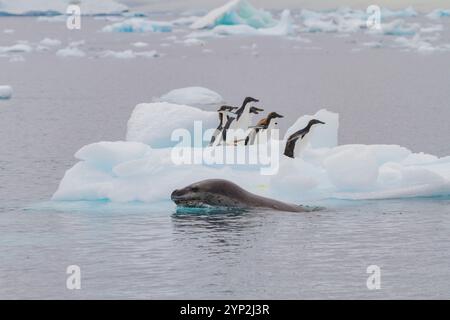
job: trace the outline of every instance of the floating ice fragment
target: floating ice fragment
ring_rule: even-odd
[[[2,99],[7,100],[5,99],[10,99],[12,96],[13,91],[11,86],[5,85],[0,85],[0,100]]]
[[[155,32],[172,32],[172,24],[168,22],[158,21],[153,21],[141,18],[133,18],[122,21],[114,23],[106,26],[101,31],[108,32],[117,32],[132,33]]]

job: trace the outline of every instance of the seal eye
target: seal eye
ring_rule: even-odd
[[[199,188],[197,187],[192,187],[191,190],[193,192],[198,192],[199,190]]]

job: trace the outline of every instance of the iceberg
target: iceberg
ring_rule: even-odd
[[[190,33],[187,37],[189,38],[204,37],[213,37],[233,35],[248,36],[287,36],[292,34],[294,28],[290,11],[288,10],[284,10],[281,15],[280,20],[272,27],[260,28],[256,28],[246,24],[226,25],[218,25],[211,30],[207,30]]]
[[[3,100],[10,99],[12,97],[12,93],[13,93],[12,87],[7,85],[0,85],[0,100],[5,99]]]
[[[247,0],[232,0],[222,6],[211,11],[191,24],[191,29],[202,29],[213,28],[220,25],[247,25],[256,29],[263,28],[272,27],[276,25],[276,21],[272,17],[270,13],[266,11],[254,8]]]
[[[224,102],[224,100],[221,95],[207,88],[201,87],[187,87],[173,90],[163,95],[159,98],[155,98],[154,101],[165,102],[181,105],[186,105],[198,107],[202,106],[209,107],[215,107]]]
[[[172,24],[168,22],[158,21],[153,21],[141,18],[131,18],[123,21],[114,23],[103,27],[102,31],[107,32],[115,32],[132,33],[155,32],[172,32]]]
[[[309,143],[298,158],[293,159],[282,156],[280,149],[278,170],[271,175],[262,175],[257,167],[247,164],[212,164],[199,161],[191,164],[175,163],[173,156],[175,142],[170,139],[174,130],[182,128],[194,134],[194,121],[202,121],[203,129],[215,128],[217,124],[217,114],[190,106],[163,102],[138,104],[128,122],[126,141],[100,142],[82,147],[74,156],[80,161],[67,171],[53,196],[54,201],[103,200],[118,202],[128,202],[139,201],[146,202],[169,201],[172,190],[200,180],[210,178],[221,178],[230,180],[255,193],[298,203],[312,199],[345,199],[352,200],[450,196],[450,157],[441,158],[423,153],[416,153],[397,145],[366,145],[358,144],[338,145],[339,115],[322,109],[315,114],[300,117],[289,129],[286,135],[299,129],[312,118],[318,118],[327,123],[319,130],[314,131]],[[190,148],[195,159],[203,152],[217,152],[219,147],[208,147],[195,145]],[[227,152],[240,147],[229,146],[225,148]],[[271,140],[274,145],[281,141]],[[254,152],[251,146],[247,151]]]
[[[32,1],[28,0],[0,0],[0,16],[5,15],[36,16],[61,15],[65,14],[68,6],[74,2],[71,0],[36,0]],[[80,6],[82,15],[120,14],[128,9],[125,5],[119,3],[113,0],[104,0],[100,1],[96,0],[81,0],[77,2]]]

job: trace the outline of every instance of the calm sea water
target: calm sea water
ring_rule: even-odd
[[[237,103],[246,95],[258,96],[266,108],[278,110],[286,116],[281,126],[285,129],[300,115],[326,107],[341,114],[340,143],[393,143],[441,156],[450,154],[449,135],[450,61],[448,52],[425,55],[386,48],[352,51],[359,43],[370,40],[361,35],[340,39],[332,35],[305,35],[312,43],[273,38],[234,38],[207,40],[205,47],[187,47],[167,39],[171,34],[108,34],[97,32],[106,22],[92,19],[84,20],[81,32],[69,32],[62,23],[36,22],[36,18],[0,18],[0,29],[15,29],[13,34],[1,33],[0,46],[11,45],[20,39],[35,43],[46,37],[61,39],[64,47],[69,41],[86,40],[82,47],[89,55],[83,59],[57,58],[54,51],[24,54],[25,62],[12,62],[0,57],[0,84],[13,85],[14,99],[0,102],[0,298],[62,298],[66,299],[101,298],[450,298],[450,199],[418,199],[364,202],[322,202],[327,211],[305,214],[254,212],[238,214],[194,215],[178,214],[170,201],[156,204],[115,204],[100,202],[53,203],[49,201],[65,171],[76,162],[72,155],[82,146],[95,141],[124,139],[127,119],[135,105],[178,87],[201,85],[219,92],[231,103]],[[104,49],[127,50],[137,40],[151,44],[145,50],[155,49],[164,55],[160,58],[123,60],[95,58]],[[74,264],[81,267],[82,290],[66,290],[66,267]],[[366,267],[377,264],[381,269],[381,290],[368,290]],[[180,39],[185,35],[182,31],[174,34]],[[447,32],[443,32],[443,41],[449,40]]]

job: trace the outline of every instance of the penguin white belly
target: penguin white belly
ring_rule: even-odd
[[[294,149],[294,156],[295,158],[300,157],[301,153],[307,148],[310,143],[310,139],[312,134],[314,134],[314,128],[311,128],[309,132],[302,138],[304,139],[300,138],[298,139]]]
[[[230,130],[232,130],[227,133],[227,144],[235,144],[236,141],[238,141],[238,144],[244,144],[246,138],[248,134],[248,128],[251,122],[251,118],[249,114],[242,114],[240,118],[239,119],[232,122],[229,129]]]

